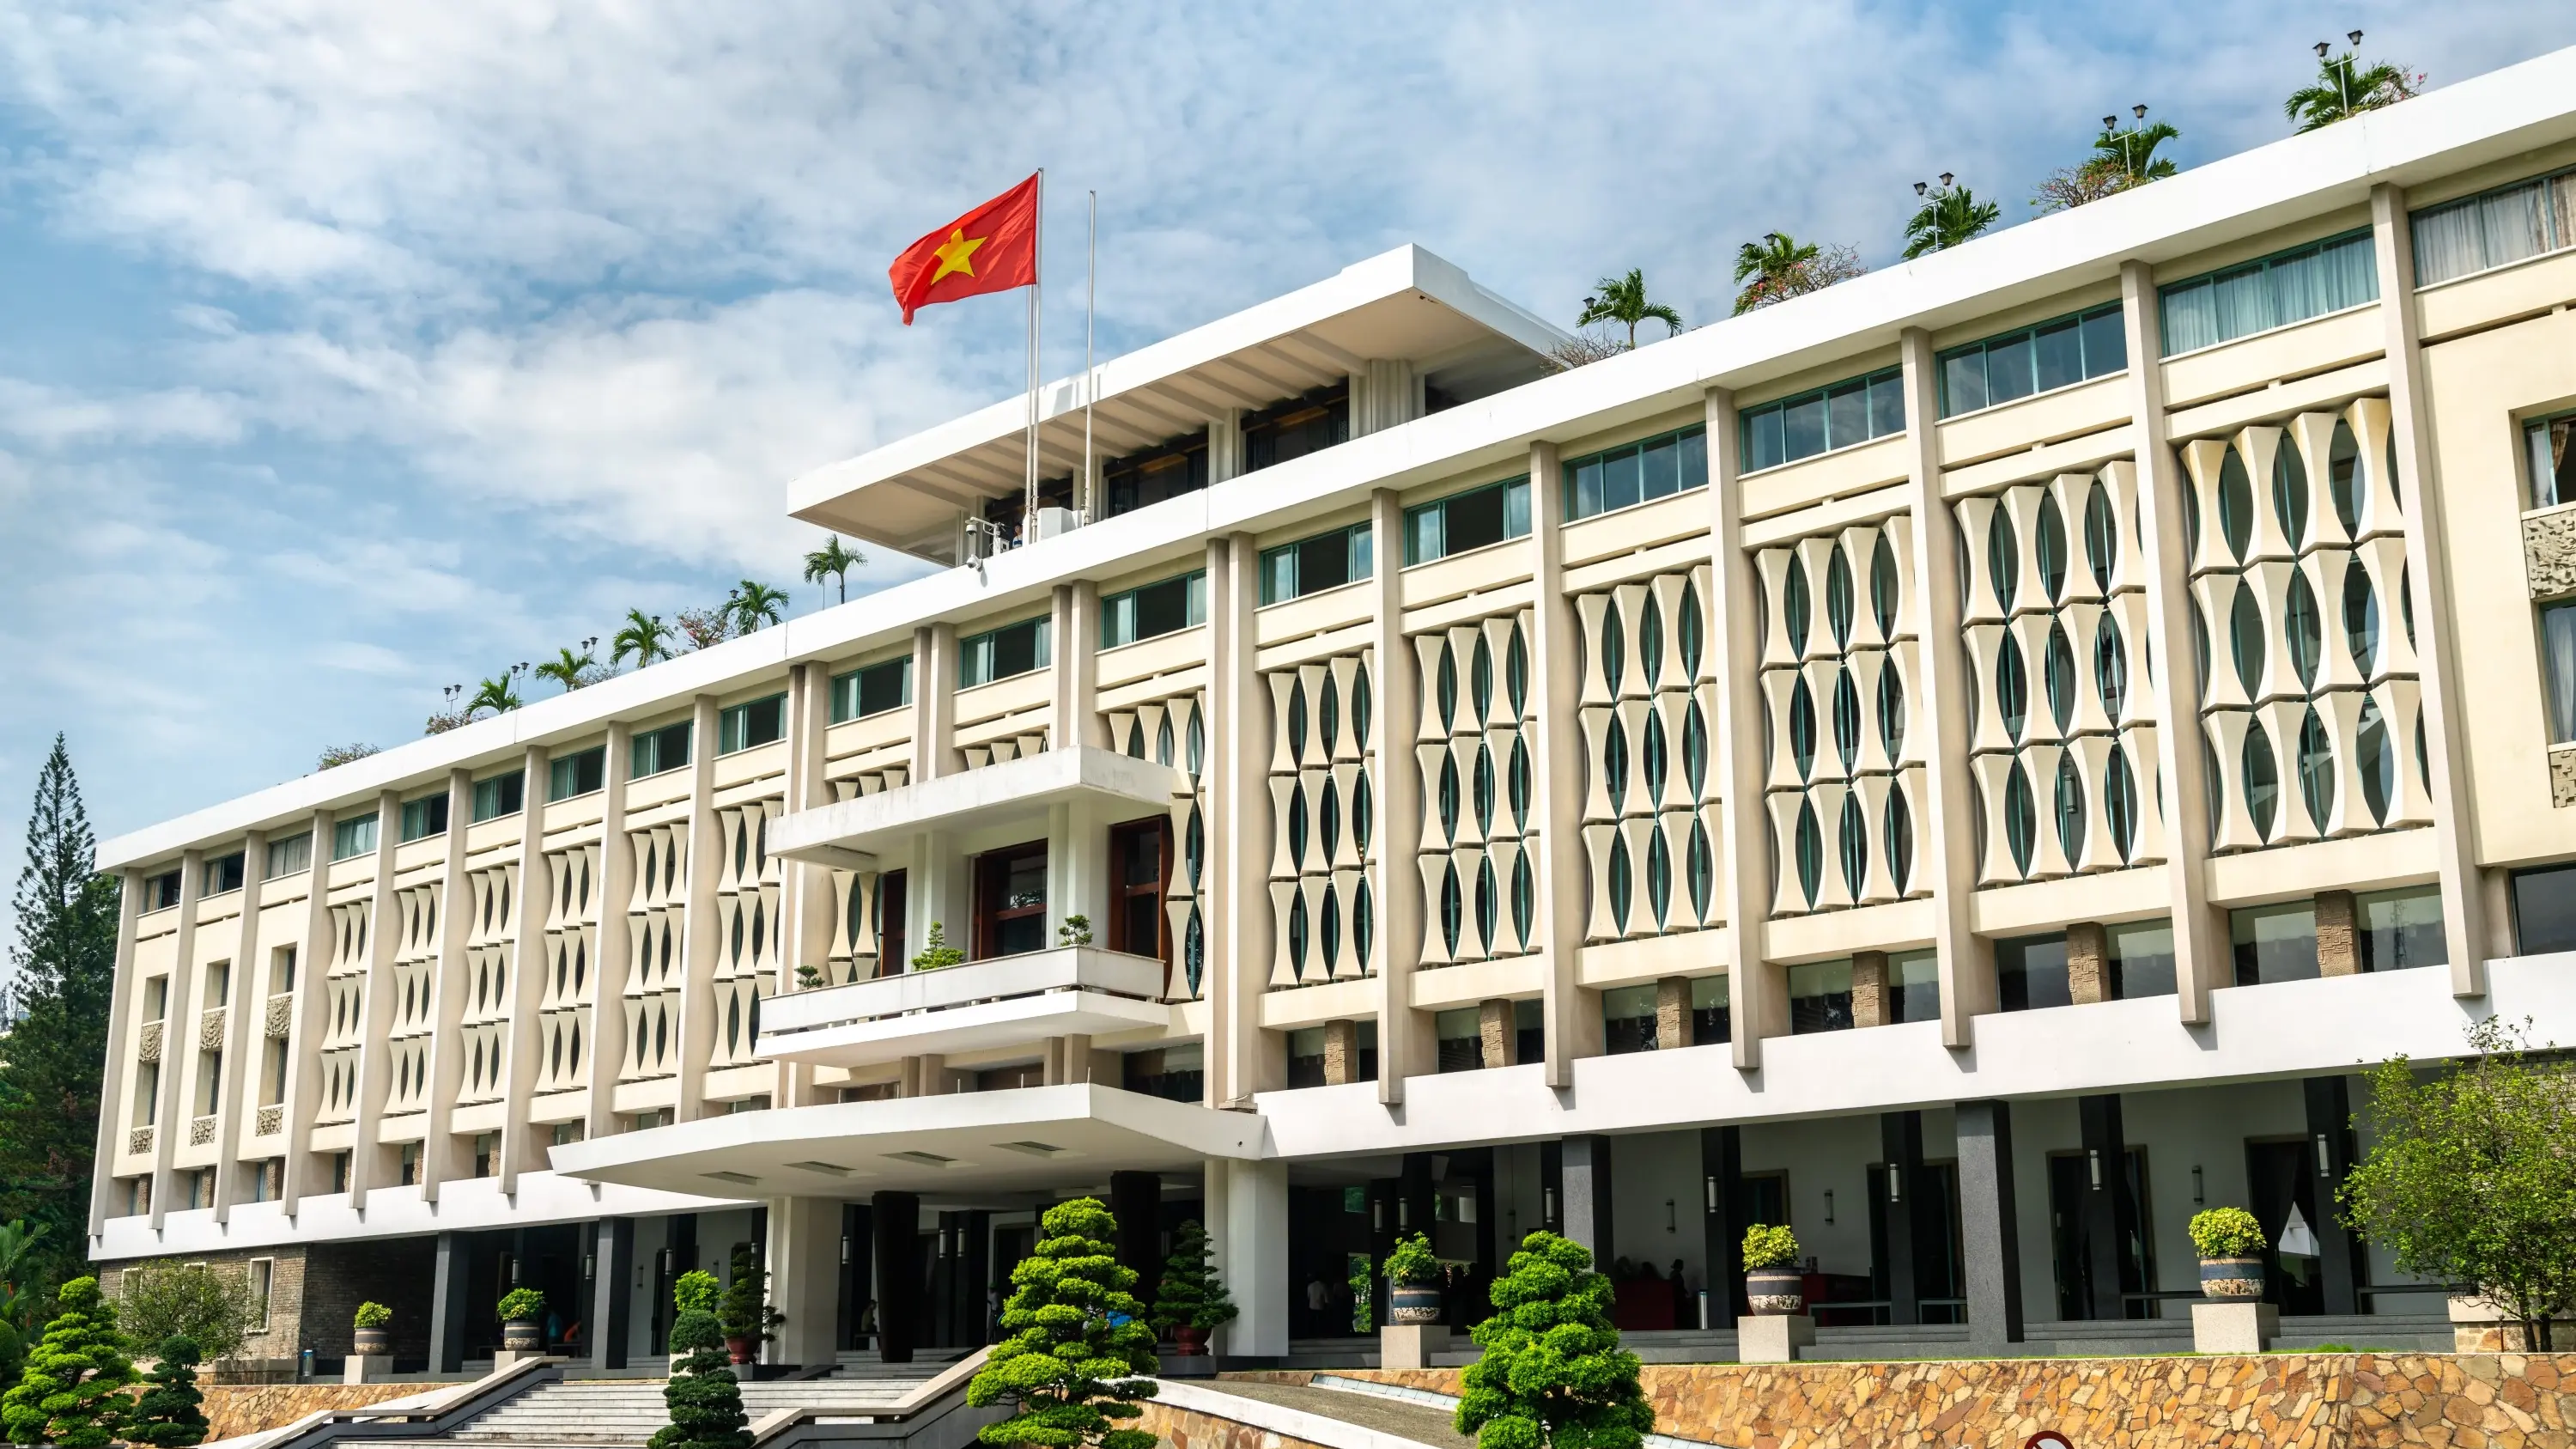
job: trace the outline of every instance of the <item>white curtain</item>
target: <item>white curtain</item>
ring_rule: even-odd
[[[2545,607],[2540,614],[2544,689],[2547,699],[2552,744],[2576,742],[2576,602],[2564,602]]]

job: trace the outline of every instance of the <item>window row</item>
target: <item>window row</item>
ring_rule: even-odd
[[[2379,294],[2371,231],[2365,228],[2159,288],[2163,354],[2170,357],[2376,301]]]
[[[2576,246],[2576,170],[2518,183],[2411,214],[2416,285],[2426,286]]]
[[[1207,616],[1207,589],[1205,572],[1200,570],[1108,596],[1101,600],[1101,648],[1111,648],[1161,636],[1204,624]]]
[[[1944,418],[1979,410],[2125,370],[2127,361],[2122,306],[2113,304],[2057,318],[1938,354]]]
[[[1745,471],[1754,472],[1905,431],[1906,424],[1902,368],[1892,368],[1743,410],[1740,421]]]
[[[1568,522],[1707,486],[1708,477],[1706,429],[1698,424],[1561,463]]]

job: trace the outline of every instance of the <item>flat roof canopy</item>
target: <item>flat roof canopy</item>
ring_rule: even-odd
[[[1464,400],[1488,395],[1552,371],[1546,356],[1567,334],[1476,284],[1463,270],[1410,244],[1357,263],[1329,279],[1102,364],[1093,416],[1094,458],[1106,461],[1197,432],[1231,409],[1258,410],[1366,372],[1370,360],[1405,360],[1447,395]],[[987,500],[1019,496],[1025,484],[1027,398],[1022,393],[946,424],[816,471],[790,484],[790,512],[798,519],[904,552],[954,563],[958,514],[980,515]],[[1052,479],[1081,473],[1084,418],[1081,379],[1064,377],[1039,388],[1041,473]]]
[[[1050,805],[1084,799],[1143,810],[1168,810],[1176,797],[1188,795],[1192,783],[1183,771],[1094,746],[1074,746],[1030,755],[787,814],[771,825],[766,847],[773,855],[846,869],[876,869],[875,855],[904,846],[926,829],[995,826],[1046,820]]]

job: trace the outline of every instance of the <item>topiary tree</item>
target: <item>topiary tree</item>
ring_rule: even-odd
[[[196,1367],[202,1358],[198,1346],[184,1334],[174,1334],[161,1341],[158,1364],[145,1376],[148,1386],[134,1405],[121,1436],[130,1442],[165,1449],[181,1449],[201,1443],[208,1435],[209,1423],[202,1411],[202,1395],[196,1382]]]
[[[969,1385],[968,1404],[977,1407],[1007,1405],[1012,1416],[979,1430],[980,1441],[997,1446],[1033,1445],[1035,1449],[1156,1449],[1155,1434],[1112,1424],[1140,1416],[1137,1400],[1154,1397],[1158,1386],[1144,1377],[1157,1369],[1153,1335],[1132,1292],[1138,1274],[1118,1264],[1112,1246],[1117,1220],[1100,1201],[1082,1197],[1047,1210],[1034,1252],[1012,1270],[1013,1294],[1002,1314],[1001,1328],[1007,1335]]]
[[[766,1302],[765,1291],[767,1274],[748,1245],[736,1248],[731,1257],[732,1282],[724,1289],[716,1309],[721,1334],[728,1338],[741,1338],[757,1343],[775,1338],[774,1328],[787,1320]]]
[[[2206,1260],[2252,1257],[2262,1252],[2268,1243],[2258,1219],[2241,1207],[2223,1206],[2198,1212],[2189,1221],[2187,1230],[2199,1256]]]
[[[123,1350],[114,1309],[104,1298],[94,1276],[67,1281],[57,1295],[58,1313],[31,1354],[19,1383],[0,1397],[0,1425],[13,1443],[28,1444],[49,1442],[63,1449],[104,1449],[122,1422],[126,1402],[123,1390],[136,1380],[132,1365]]]
[[[701,1311],[714,1314],[720,1294],[720,1284],[715,1275],[699,1269],[692,1269],[679,1275],[674,1284],[674,1301],[677,1312]]]
[[[1427,1234],[1418,1232],[1408,1237],[1399,1239],[1382,1266],[1383,1275],[1390,1285],[1438,1284],[1442,1278],[1442,1266],[1428,1243]]]
[[[1151,1319],[1152,1327],[1164,1334],[1185,1327],[1208,1333],[1239,1316],[1213,1264],[1209,1240],[1201,1224],[1193,1219],[1184,1221],[1176,1231],[1174,1249],[1163,1268]]]
[[[676,1315],[670,1336],[671,1349],[686,1356],[674,1366],[664,1393],[670,1422],[649,1439],[647,1449],[749,1449],[752,1440],[737,1378],[731,1370],[717,1319],[708,1304],[714,1293],[712,1276],[692,1270],[675,1287]],[[703,1285],[689,1282],[690,1278],[705,1279]]]
[[[1480,1449],[1637,1449],[1655,1426],[1655,1413],[1642,1392],[1637,1355],[1622,1349],[1609,1315],[1614,1291],[1584,1246],[1541,1230],[1528,1235],[1490,1291],[1495,1314],[1470,1332],[1482,1355],[1464,1371],[1464,1391],[1452,1423],[1458,1433],[1475,1435]]]

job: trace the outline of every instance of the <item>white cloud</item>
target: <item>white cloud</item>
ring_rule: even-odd
[[[232,400],[190,386],[151,392],[93,393],[0,376],[0,432],[41,448],[57,449],[74,444],[115,444],[144,445],[174,442],[221,444],[237,441],[243,426]]]

